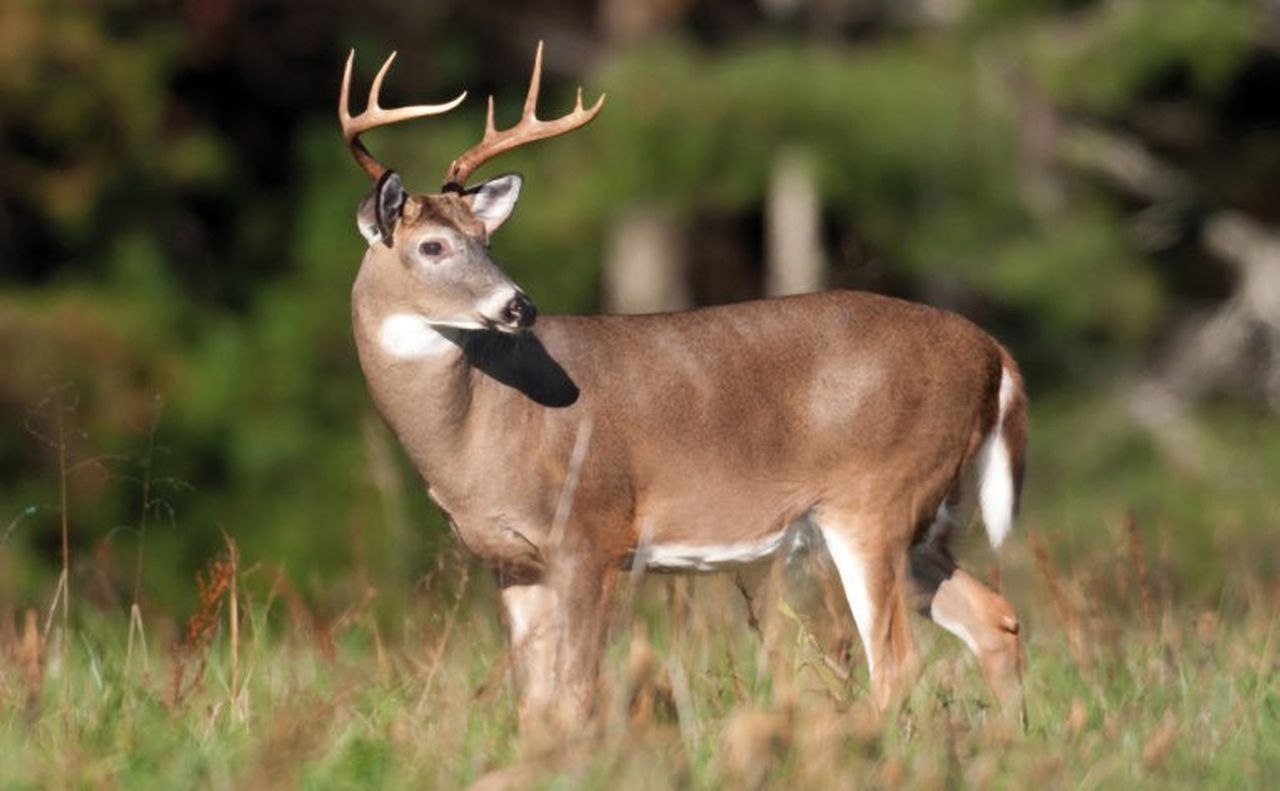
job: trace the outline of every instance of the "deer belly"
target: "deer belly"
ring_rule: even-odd
[[[811,502],[795,502],[786,496],[754,497],[707,496],[705,491],[698,497],[681,497],[667,500],[661,508],[640,508],[635,555],[649,570],[710,572],[768,559],[781,549],[811,506]]]
[[[652,543],[638,547],[634,557],[650,571],[686,571],[709,572],[731,568],[769,558],[781,548],[788,532],[783,529],[755,540],[714,543],[674,542],[666,543]]]

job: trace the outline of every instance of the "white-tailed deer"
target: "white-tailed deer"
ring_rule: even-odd
[[[462,544],[496,570],[513,646],[523,728],[576,722],[591,710],[615,580],[634,562],[661,571],[713,570],[762,558],[777,550],[789,524],[806,517],[818,527],[837,569],[870,665],[872,701],[883,708],[910,683],[917,662],[907,617],[912,604],[974,651],[987,681],[1006,711],[1021,711],[1021,652],[1016,615],[1007,601],[958,568],[947,549],[948,506],[956,503],[970,471],[976,473],[979,507],[993,546],[1010,530],[1020,491],[1026,436],[1026,401],[1016,363],[996,341],[965,319],[942,310],[867,293],[833,292],[655,315],[535,317],[533,304],[488,254],[489,238],[512,214],[523,181],[509,174],[465,188],[473,169],[504,150],[584,126],[599,112],[603,99],[585,110],[580,95],[572,113],[554,122],[535,118],[541,63],[540,44],[522,117],[510,130],[496,130],[491,97],[483,140],[451,164],[441,193],[409,195],[358,139],[381,124],[445,112],[461,102],[386,110],[377,101],[391,58],[377,73],[365,113],[349,116],[350,58],[343,79],[339,112],[345,140],[376,186],[358,209],[357,224],[369,245],[353,287],[353,322],[359,357],[373,400],[412,459]]]

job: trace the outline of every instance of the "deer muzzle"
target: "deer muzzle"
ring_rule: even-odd
[[[502,307],[501,316],[502,322],[510,328],[523,330],[529,328],[536,322],[537,311],[533,303],[522,293],[518,293]]]

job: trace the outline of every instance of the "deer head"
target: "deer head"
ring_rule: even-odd
[[[518,332],[533,325],[536,315],[535,306],[489,254],[490,236],[510,217],[519,197],[523,179],[517,174],[505,174],[468,189],[464,184],[469,175],[485,161],[522,144],[568,132],[591,121],[602,107],[603,95],[590,110],[584,109],[579,88],[576,106],[568,115],[550,122],[536,119],[543,46],[539,43],[522,117],[514,127],[500,131],[495,128],[493,100],[490,96],[484,138],[451,163],[440,194],[408,194],[397,174],[381,165],[358,138],[365,131],[400,121],[448,112],[463,101],[466,92],[447,103],[386,109],[378,105],[382,82],[395,56],[389,56],[372,83],[366,110],[353,118],[349,112],[349,94],[354,52],[348,58],[340,94],[339,115],[344,137],[356,160],[376,184],[357,210],[357,226],[370,245],[362,266],[374,268],[384,298],[395,300],[398,308],[433,326]]]

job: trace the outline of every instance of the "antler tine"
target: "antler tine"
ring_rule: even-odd
[[[345,63],[343,77],[340,89],[338,112],[340,123],[343,129],[345,140],[346,129],[351,119],[349,112],[349,92],[355,52],[352,48]]]
[[[378,71],[371,85],[365,110],[353,117],[350,113],[349,104],[350,85],[355,53],[354,48],[347,58],[340,92],[338,114],[344,138],[350,148],[355,159],[373,180],[379,179],[386,170],[371,154],[359,139],[361,134],[374,128],[412,119],[445,113],[457,107],[466,97],[466,90],[451,101],[433,105],[418,105],[387,109],[380,106],[380,91],[386,75],[397,54],[393,51]]]
[[[495,103],[494,98],[491,94],[488,98],[485,131],[482,139],[488,141],[497,135],[495,120]]]
[[[380,102],[380,93],[383,81],[398,53],[393,50],[389,55],[377,72],[371,84],[366,107],[366,112],[370,109],[381,111]]]
[[[543,41],[539,40],[537,47],[530,82],[523,108],[522,117],[536,120],[536,107],[540,90],[543,50]]]
[[[471,173],[482,164],[502,153],[527,143],[560,135],[586,125],[599,113],[605,98],[603,93],[590,109],[583,108],[582,87],[578,87],[575,105],[571,113],[552,121],[544,121],[537,118],[536,113],[539,95],[542,65],[543,43],[538,43],[532,73],[520,120],[513,126],[505,130],[497,131],[494,119],[494,99],[490,96],[484,133],[480,142],[466,151],[451,163],[446,175],[445,188],[460,191]]]

